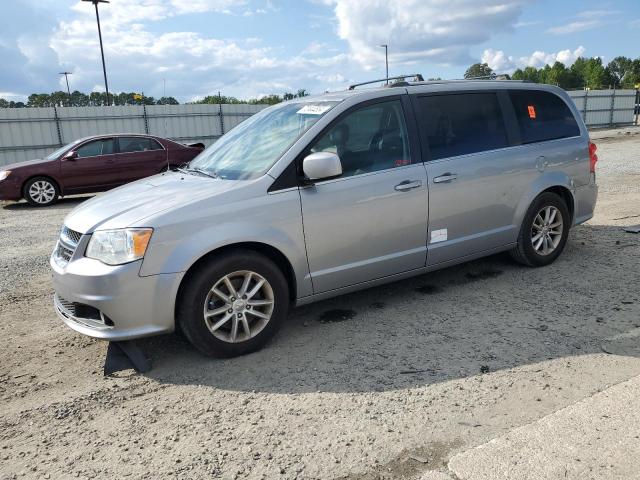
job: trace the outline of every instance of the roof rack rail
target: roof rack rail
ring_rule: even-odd
[[[370,84],[381,82],[387,82],[388,85],[389,80],[398,80],[403,81],[408,78],[413,78],[417,82],[422,82],[425,80],[421,74],[410,74],[408,75],[403,75],[378,79],[370,81],[354,84],[349,86],[347,90],[353,90],[357,87]]]

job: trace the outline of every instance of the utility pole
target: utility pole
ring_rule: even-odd
[[[71,96],[69,84],[68,79],[68,75],[72,74],[72,72],[70,72],[64,71],[66,72],[61,72],[58,74],[62,75],[66,76],[65,77],[67,88],[67,89],[69,96]]]
[[[102,61],[103,70],[105,86],[106,94],[107,105],[110,105],[109,98],[109,93],[107,77],[103,46],[98,7],[98,3],[111,3],[107,0],[81,0],[86,2],[90,2],[94,4],[96,14],[98,29],[100,46]]]
[[[389,82],[388,80],[389,78],[388,59],[388,47],[387,43],[379,46],[385,48],[385,63],[386,77],[385,75],[386,81],[387,86]]]

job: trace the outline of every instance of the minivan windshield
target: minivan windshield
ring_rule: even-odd
[[[56,150],[50,154],[46,157],[46,160],[52,160],[56,159],[79,143],[82,139],[80,139],[72,142]]]
[[[281,104],[263,110],[243,122],[206,149],[189,163],[187,171],[204,172],[210,176],[233,180],[256,178],[264,174],[278,159],[290,145],[339,102],[320,101],[316,102],[298,102]]]

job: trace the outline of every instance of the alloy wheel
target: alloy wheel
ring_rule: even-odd
[[[562,238],[563,230],[563,221],[561,212],[554,206],[544,206],[537,214],[534,219],[531,231],[531,240],[534,251],[539,254],[545,256],[551,254],[558,246]]]
[[[55,197],[56,193],[55,188],[51,183],[45,180],[38,180],[32,184],[29,188],[28,192],[31,199],[35,202],[39,204],[47,204],[51,202]]]
[[[272,316],[275,304],[273,289],[267,280],[256,272],[243,270],[227,274],[216,282],[209,292],[206,298],[203,311],[205,324],[211,333],[220,340],[230,343],[237,343],[246,341],[256,336],[265,328]]]

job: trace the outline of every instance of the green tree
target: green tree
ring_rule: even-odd
[[[192,102],[198,104],[237,104],[244,103],[234,97],[219,95],[209,95],[200,100]]]
[[[586,61],[583,77],[585,86],[592,89],[599,89],[607,86],[606,83],[606,73],[601,58],[591,58]]]
[[[622,83],[623,88],[638,88],[636,85],[640,84],[640,58],[633,60],[630,73],[624,77],[623,84]]]
[[[88,106],[89,104],[89,96],[79,91],[76,90],[71,93],[71,97],[70,102],[72,106],[80,107],[81,106]]]
[[[279,95],[273,94],[254,99],[251,99],[247,102],[250,104],[260,104],[273,105],[281,102],[284,100]]]
[[[42,93],[38,94],[32,94],[28,96],[27,102],[27,106],[32,107],[48,107],[52,106],[51,101],[49,94]]]
[[[489,67],[487,63],[477,63],[470,66],[466,71],[464,75],[464,79],[481,78],[489,78],[493,79],[496,76],[493,70]]]
[[[91,92],[89,96],[89,105],[94,106],[101,106],[108,105],[106,93],[104,92]]]
[[[178,105],[179,103],[174,97],[168,96],[170,97],[162,97],[155,102],[159,105]]]
[[[623,84],[625,76],[633,74],[633,60],[627,57],[621,56],[617,56],[606,66],[607,73],[613,84],[616,88],[620,88]]]

